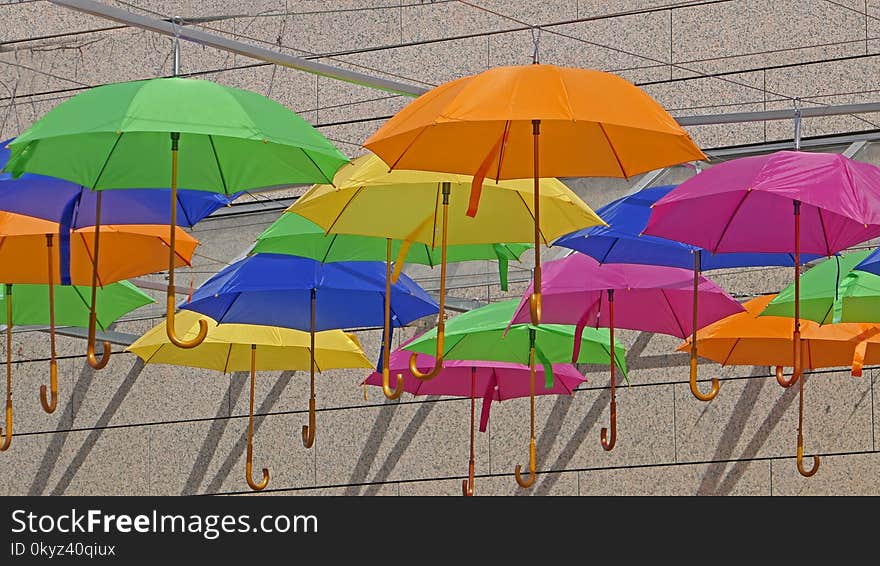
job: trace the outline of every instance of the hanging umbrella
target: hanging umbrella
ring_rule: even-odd
[[[467,196],[473,177],[417,171],[389,171],[388,166],[375,156],[367,156],[341,168],[334,179],[334,185],[317,185],[301,197],[288,209],[310,219],[331,234],[353,234],[402,240],[392,281],[404,264],[403,258],[414,242],[425,244],[435,249],[440,242],[440,312],[445,310],[446,266],[449,259],[448,246],[530,241],[535,210],[528,203],[538,198],[544,213],[539,225],[541,233],[547,242],[572,230],[604,223],[574,192],[556,179],[542,179],[540,198],[529,181],[509,181],[498,184],[486,183],[483,198],[494,213],[469,219],[465,214]],[[440,337],[435,354],[436,365],[426,374],[420,373],[412,357],[411,373],[422,379],[432,379],[442,368],[442,342],[446,323],[441,315],[438,327]],[[399,212],[392,223],[387,221],[388,211]],[[386,263],[390,263],[390,250],[386,250]]]
[[[389,282],[397,279],[391,273],[391,258],[396,256],[399,264],[406,262],[434,266],[442,262],[442,251],[426,243],[418,242],[408,242],[386,238],[345,234],[327,234],[321,227],[299,214],[288,211],[272,224],[258,239],[251,253],[283,253],[307,257],[323,262],[346,261],[386,261],[386,278]],[[526,244],[483,243],[479,244],[460,244],[447,247],[446,262],[493,259],[498,260],[499,276],[502,290],[507,291],[508,260],[519,260],[520,255],[532,245]],[[390,399],[397,399],[403,390],[403,376],[399,374],[394,391],[390,387],[390,374],[387,368],[382,369],[385,382],[384,393]],[[383,360],[388,358],[390,350],[390,326],[386,320],[384,325],[383,346]],[[355,160],[353,167],[357,167],[366,160],[372,159],[377,164],[382,162],[375,157],[365,158]],[[390,293],[386,293],[386,301],[390,299]]]
[[[170,210],[168,205],[170,189],[135,189],[111,192],[105,195],[82,186],[62,179],[27,173],[16,179],[9,173],[0,173],[0,210],[22,214],[57,222],[74,229],[95,225],[95,213],[99,196],[103,202],[102,222],[106,224],[170,224]],[[182,189],[177,192],[176,218],[178,226],[191,227],[219,208],[230,204],[240,193],[232,195]],[[0,169],[6,166],[10,153],[7,145],[13,142],[13,138],[0,142]]]
[[[48,292],[48,317],[53,316],[56,277],[62,283],[82,286],[91,284],[91,313],[88,325],[89,333],[88,363],[96,368],[103,368],[109,360],[111,344],[103,342],[103,354],[100,359],[96,357],[94,347],[98,312],[94,310],[98,288],[127,278],[162,270],[168,248],[164,226],[144,225],[106,226],[104,244],[110,251],[95,262],[92,258],[98,258],[95,228],[63,229],[58,223],[7,212],[0,212],[0,282],[6,283],[7,321],[7,345],[11,344],[13,286],[20,284],[44,284]],[[180,244],[175,255],[176,265],[188,265],[198,241],[178,228]],[[50,390],[57,390],[57,375],[55,353],[55,335],[50,326]],[[7,351],[7,422],[11,422],[12,414],[11,391],[11,346]],[[57,400],[54,396],[43,408],[49,412],[54,411]]]
[[[55,412],[58,397],[56,352],[54,342],[55,323],[65,326],[87,327],[90,319],[90,306],[86,298],[89,288],[73,286],[25,284],[14,286],[17,298],[13,306],[12,296],[13,284],[0,285],[0,308],[7,311],[7,392],[6,433],[0,446],[0,451],[8,450],[12,437],[11,362],[12,340],[11,334],[13,325],[48,325],[52,334],[50,366],[50,390],[44,385],[40,385],[40,399],[43,409],[48,413]],[[103,300],[96,321],[103,331],[120,316],[155,301],[127,281],[106,285],[99,292]]]
[[[189,189],[231,194],[248,189],[295,183],[329,182],[337,169],[348,160],[327,139],[295,113],[280,104],[257,93],[228,87],[210,81],[172,77],[110,84],[89,89],[56,106],[8,145],[12,153],[4,170],[17,177],[26,172],[60,178],[93,190],[170,188],[169,261],[166,327],[170,341],[180,347],[194,347],[206,337],[208,323],[200,324],[201,332],[190,342],[179,341],[174,333],[174,282],[178,184]],[[101,224],[101,201],[97,199],[94,225],[99,229]]]
[[[724,365],[760,365],[775,366],[792,365],[796,355],[803,361],[803,368],[811,369],[852,365],[853,375],[861,375],[862,363],[880,363],[880,325],[847,323],[822,326],[807,320],[801,321],[802,335],[799,344],[801,351],[796,354],[791,349],[791,333],[796,325],[794,319],[774,316],[758,316],[776,295],[767,295],[747,301],[744,305],[746,312],[738,313],[707,326],[697,333],[700,355]],[[805,478],[814,475],[818,470],[820,459],[814,455],[812,469],[807,470],[803,465],[803,379],[799,379],[799,410],[797,452],[797,469]],[[690,348],[689,339],[677,349],[681,351]]]
[[[601,71],[537,64],[537,51],[532,65],[498,67],[439,85],[406,106],[365,141],[363,145],[383,159],[391,169],[416,169],[474,175],[467,216],[476,217],[484,179],[533,179],[535,263],[534,276],[536,292],[532,301],[532,322],[540,324],[541,288],[540,243],[548,234],[542,232],[539,177],[630,177],[643,172],[693,160],[707,159],[681,126],[647,93],[619,76]],[[496,210],[489,201],[481,203],[495,216],[504,220],[507,211]]]
[[[667,195],[677,185],[667,185],[646,188],[616,200],[596,211],[609,224],[580,230],[564,236],[555,241],[552,245],[565,247],[587,254],[601,263],[623,263],[657,265],[682,268],[694,268],[693,309],[696,317],[698,311],[698,296],[697,287],[701,271],[716,269],[753,266],[794,266],[794,256],[789,253],[705,253],[700,247],[659,237],[642,234],[651,214],[651,208],[657,200]],[[707,401],[714,399],[721,385],[716,377],[711,378],[711,390],[704,394],[697,387],[697,359],[696,342],[691,340],[692,348],[690,355],[690,390],[698,400]],[[802,254],[802,259],[809,261],[819,256],[811,254]],[[692,324],[693,331],[697,330],[697,324]]]
[[[544,304],[544,320],[559,324],[575,324],[578,332],[588,325],[608,327],[613,344],[615,327],[666,334],[684,338],[698,328],[742,310],[742,305],[704,276],[697,276],[697,295],[704,307],[698,314],[694,314],[690,270],[672,267],[634,264],[601,264],[591,257],[579,252],[547,264]],[[601,430],[601,440],[604,450],[612,450],[616,442],[616,379],[613,365],[611,371],[611,409],[610,438],[606,428]],[[531,290],[527,290],[511,320],[512,325],[529,320],[528,304]],[[575,341],[575,358],[579,343]]]
[[[240,260],[223,269],[199,287],[181,308],[203,314],[221,323],[260,324],[314,332],[331,329],[348,329],[382,324],[386,295],[390,294],[391,324],[400,327],[418,319],[438,312],[438,304],[406,274],[389,288],[384,265],[379,262],[338,262],[325,264],[308,258],[278,254],[255,254]],[[313,369],[310,382],[309,424],[302,427],[303,445],[311,448],[315,434],[315,400],[314,373]]]
[[[880,276],[855,269],[870,255],[869,250],[832,257],[815,265],[799,277],[800,297],[800,318],[813,321],[824,325],[843,322],[880,322]],[[794,285],[790,285],[778,293],[760,316],[769,316],[792,317],[794,309]]]
[[[536,478],[535,391],[534,367],[536,358],[544,367],[546,389],[552,389],[555,383],[552,364],[565,362],[607,364],[626,370],[625,349],[617,344],[612,348],[608,330],[587,328],[576,338],[574,326],[547,324],[519,324],[508,326],[516,308],[516,298],[486,305],[455,317],[448,321],[442,354],[449,360],[476,360],[501,361],[528,365],[531,371],[529,383],[530,409],[530,449],[528,478],[523,480],[520,464],[515,467],[516,482],[523,488],[531,487]],[[412,352],[427,354],[435,353],[439,330],[435,328],[401,347]],[[576,342],[578,352],[576,359],[571,359]]]
[[[208,335],[201,345],[190,349],[181,349],[169,341],[163,323],[150,330],[127,348],[146,362],[210,369],[224,372],[250,371],[250,394],[246,465],[246,481],[253,490],[262,490],[268,485],[269,471],[263,467],[261,482],[255,482],[252,477],[253,445],[254,384],[256,371],[289,370],[300,370],[317,365],[319,371],[347,368],[370,368],[371,364],[364,354],[355,336],[338,330],[330,330],[309,335],[300,331],[266,326],[214,323],[209,328]],[[185,339],[190,339],[199,333],[201,317],[193,312],[181,312],[175,323],[184,330],[180,335]]]
[[[529,396],[531,372],[530,366],[510,362],[450,360],[446,361],[442,370],[437,377],[429,381],[419,380],[408,371],[409,351],[397,350],[389,358],[389,367],[403,375],[404,390],[414,395],[446,395],[458,397],[469,397],[471,402],[470,451],[468,479],[462,481],[462,491],[464,496],[474,496],[475,457],[474,452],[475,398],[482,397],[482,408],[479,431],[485,432],[492,402]],[[553,386],[548,389],[541,381],[542,368],[534,368],[539,378],[535,388],[535,395],[571,395],[573,390],[586,380],[573,364],[552,364]],[[382,372],[376,371],[365,379],[364,384],[385,387]],[[425,369],[434,367],[434,358],[426,354],[417,354],[417,366]]]
[[[839,154],[779,151],[771,154],[736,159],[718,164],[687,180],[655,203],[644,233],[697,245],[713,253],[744,252],[795,253],[795,322],[792,336],[794,369],[790,380],[781,382],[786,387],[795,384],[801,370],[798,342],[800,336],[799,275],[802,252],[830,256],[853,245],[880,235],[880,168]]]

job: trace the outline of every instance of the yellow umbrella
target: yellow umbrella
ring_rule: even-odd
[[[263,490],[269,482],[269,470],[263,467],[261,480],[258,484],[252,478],[253,445],[252,447],[255,371],[260,370],[304,370],[310,368],[310,333],[277,327],[242,324],[219,324],[195,312],[183,310],[175,317],[176,330],[184,328],[183,339],[190,339],[200,333],[199,319],[206,319],[210,322],[205,340],[192,349],[181,349],[173,344],[167,334],[164,322],[151,329],[126,349],[140,357],[146,363],[155,363],[211,369],[224,372],[250,371],[250,396],[246,472],[247,483],[254,490]],[[346,368],[372,368],[372,364],[365,355],[356,337],[339,329],[314,333],[314,354],[315,366],[318,371]]]
[[[481,199],[487,212],[470,217],[466,215],[473,180],[472,176],[411,170],[392,170],[377,156],[370,154],[357,158],[337,171],[333,184],[316,184],[287,210],[303,216],[325,229],[328,234],[351,234],[403,240],[391,280],[398,276],[410,245],[415,242],[441,247],[440,314],[435,365],[429,373],[422,373],[416,365],[416,354],[410,357],[410,370],[413,376],[425,380],[437,376],[443,365],[445,285],[446,281],[447,245],[529,242],[533,236],[535,188],[532,181],[483,182]],[[539,205],[542,210],[538,227],[543,242],[547,244],[564,234],[586,227],[605,224],[597,214],[557,178],[540,179]],[[385,345],[384,360],[389,360],[388,343],[389,313],[386,293]],[[383,387],[389,393],[387,369],[383,368]],[[403,388],[403,376],[398,374],[397,389]],[[387,262],[391,263],[389,244]]]

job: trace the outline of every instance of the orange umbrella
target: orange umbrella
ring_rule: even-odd
[[[8,212],[0,212],[0,281],[7,285],[7,366],[6,431],[0,450],[8,448],[11,437],[12,412],[11,389],[11,364],[12,290],[13,284],[46,284],[49,290],[51,351],[50,372],[52,399],[41,396],[44,411],[54,412],[57,402],[57,370],[54,333],[54,284],[92,285],[89,323],[88,363],[95,369],[103,368],[109,360],[111,344],[103,342],[103,356],[99,359],[95,354],[96,316],[96,288],[125,279],[167,269],[169,247],[168,225],[106,225],[100,227],[100,238],[96,237],[97,231],[92,227],[64,231],[59,223]],[[188,265],[199,241],[177,227],[176,266]],[[98,255],[98,243],[103,246],[103,253]],[[91,259],[99,256],[96,266]]]
[[[385,123],[363,144],[394,169],[412,169],[474,175],[467,216],[476,216],[483,179],[534,178],[534,235],[535,249],[534,292],[531,299],[532,322],[540,323],[541,287],[540,245],[543,237],[540,231],[539,178],[590,176],[627,178],[647,171],[679,163],[707,158],[678,124],[651,96],[621,77],[601,71],[542,64],[499,67],[442,84],[416,99]]]
[[[794,352],[791,347],[791,336],[796,322],[793,318],[770,316],[758,316],[776,295],[757,297],[743,304],[747,311],[729,316],[696,332],[699,355],[725,365],[763,365],[776,366],[776,379],[783,384],[782,367],[793,365]],[[861,376],[863,363],[880,363],[880,325],[865,323],[846,323],[823,325],[807,320],[801,320],[801,357],[804,368],[813,369],[828,367],[851,366],[853,376]],[[797,467],[802,476],[809,477],[818,471],[820,457],[813,455],[814,465],[810,471],[803,467],[803,379],[799,379],[799,415],[797,449]],[[689,339],[676,350],[687,351],[692,346]]]

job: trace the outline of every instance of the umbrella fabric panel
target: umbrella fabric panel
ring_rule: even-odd
[[[869,255],[855,267],[855,269],[875,274],[876,275],[880,275],[880,249],[873,252]]]
[[[120,317],[142,306],[153,303],[155,301],[126,280],[97,289],[97,325],[102,331]],[[13,287],[13,323],[17,325],[49,325],[48,285],[20,284]],[[55,285],[55,323],[62,326],[87,327],[89,318],[90,287]],[[5,285],[0,285],[0,311],[5,311],[6,293]]]

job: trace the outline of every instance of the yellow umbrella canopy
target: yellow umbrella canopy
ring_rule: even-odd
[[[415,353],[410,358],[410,372],[419,379],[431,379],[442,369],[446,270],[446,245],[529,242],[533,237],[535,186],[531,180],[514,180],[497,183],[483,182],[481,212],[472,217],[466,215],[473,176],[412,170],[391,170],[377,155],[367,154],[340,168],[331,184],[315,185],[287,210],[305,217],[325,229],[328,234],[351,234],[403,240],[392,280],[400,273],[409,243],[416,242],[441,247],[440,316],[435,367],[427,373],[421,373],[415,363]],[[539,230],[543,243],[548,244],[560,236],[579,229],[606,224],[585,202],[557,178],[540,179],[539,206],[541,210]],[[398,375],[398,387],[402,386],[402,375]],[[386,343],[389,323],[386,316]]]
[[[163,322],[147,332],[125,350],[140,357],[144,362],[211,369],[224,372],[250,371],[250,396],[246,472],[247,483],[254,490],[263,490],[269,482],[269,471],[264,467],[262,481],[256,482],[252,479],[254,388],[256,370],[308,370],[310,366],[310,333],[284,328],[243,324],[219,324],[199,313],[183,310],[175,319],[175,326],[179,336],[188,339],[200,333],[199,319],[208,319],[208,332],[203,342],[190,349],[179,348],[171,342]],[[348,368],[373,368],[372,364],[363,351],[355,335],[338,330],[327,330],[314,334],[315,366],[318,371]]]

